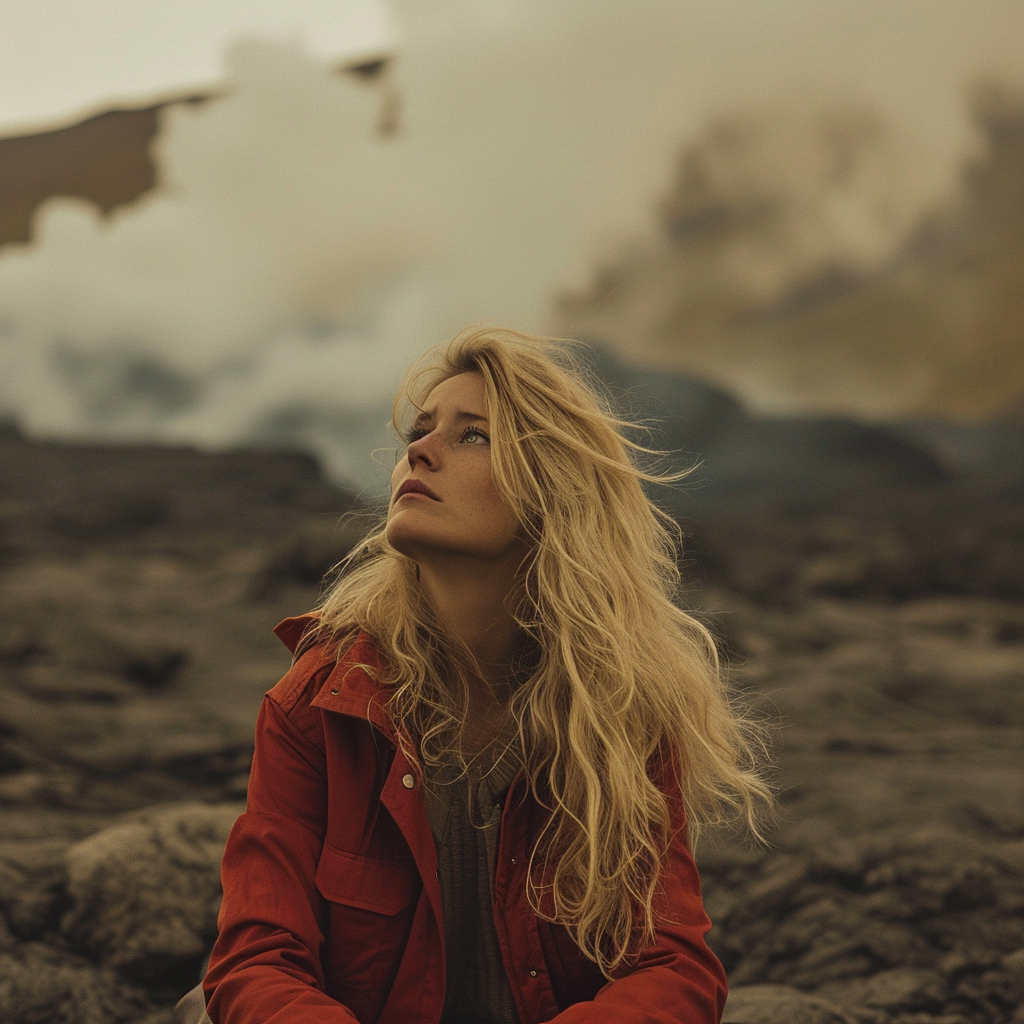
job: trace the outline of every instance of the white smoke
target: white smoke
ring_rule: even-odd
[[[380,486],[367,450],[382,442],[390,397],[400,373],[421,350],[469,323],[490,319],[537,331],[553,288],[582,280],[597,252],[643,221],[680,131],[672,100],[680,94],[667,48],[645,42],[651,23],[626,31],[607,22],[523,16],[523,4],[504,18],[462,23],[454,13],[406,14],[395,78],[402,102],[399,133],[384,139],[377,131],[381,91],[337,75],[294,45],[248,40],[233,47],[224,97],[202,106],[168,108],[157,145],[163,188],[105,221],[85,202],[55,197],[38,211],[33,245],[0,255],[0,408],[35,435],[151,439],[207,445],[289,438],[320,450],[337,476]],[[651,74],[663,79],[667,94],[651,103]],[[646,46],[649,67],[638,77],[632,56]]]
[[[53,198],[38,213],[33,245],[0,253],[0,409],[34,435],[153,440],[220,446],[249,441],[298,442],[319,452],[334,475],[376,490],[384,482],[368,451],[384,443],[390,396],[401,373],[423,349],[475,321],[497,321],[530,331],[544,330],[552,294],[584,286],[596,261],[655,230],[653,205],[670,179],[678,143],[695,129],[709,96],[699,93],[702,55],[691,38],[693,10],[668,0],[648,0],[636,6],[528,0],[499,4],[406,0],[397,7],[395,86],[401,98],[399,132],[384,138],[377,130],[382,92],[333,72],[294,44],[244,40],[231,51],[224,96],[199,107],[168,107],[156,150],[163,185],[158,191],[105,221],[83,202]]]
[[[325,449],[335,473],[366,483],[373,464],[337,437],[340,429],[355,441],[382,440],[388,400],[398,374],[423,341],[430,314],[421,298],[423,266],[440,242],[440,222],[407,186],[403,165],[374,132],[380,99],[374,91],[338,77],[294,47],[250,41],[234,48],[227,97],[200,108],[168,108],[159,141],[162,189],[104,222],[88,203],[54,198],[38,212],[34,246],[6,254],[0,262],[0,307],[4,330],[2,401],[29,432],[40,435],[145,438],[210,445],[287,437]]]

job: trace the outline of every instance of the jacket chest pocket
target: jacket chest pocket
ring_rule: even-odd
[[[323,963],[328,994],[350,1007],[360,1021],[376,1020],[391,988],[408,941],[417,899],[422,889],[422,883],[413,860],[386,860],[355,855],[324,845],[315,876],[315,885],[326,903],[327,915]]]

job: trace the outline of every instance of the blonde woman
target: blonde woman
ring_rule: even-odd
[[[689,845],[701,826],[736,811],[752,825],[771,798],[752,757],[749,729],[726,700],[712,641],[703,627],[672,603],[677,571],[671,531],[640,488],[644,478],[613,418],[561,347],[507,330],[475,329],[430,354],[410,373],[395,402],[395,423],[406,439],[393,473],[387,518],[355,549],[317,613],[283,622],[276,631],[295,654],[292,669],[267,696],[260,713],[248,803],[226,846],[219,936],[203,988],[215,1024],[498,1024],[663,1022],[716,1024],[726,992],[722,968],[703,940],[709,926]]]

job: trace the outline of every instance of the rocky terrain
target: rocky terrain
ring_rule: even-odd
[[[725,834],[707,838],[698,849],[716,948],[734,984],[726,1019],[737,1024],[1007,1024],[1024,1020],[1024,487],[920,471],[909,480],[851,477],[824,490],[715,490],[696,479],[672,499],[688,537],[686,595],[722,636],[734,680],[761,712],[777,720],[781,815],[770,849],[754,849]],[[176,998],[196,981],[214,934],[220,846],[244,798],[252,728],[261,695],[288,666],[288,654],[269,631],[276,621],[313,604],[323,575],[361,529],[351,496],[325,482],[307,457],[252,452],[212,455],[169,449],[76,447],[30,442],[10,431],[0,439],[0,1020],[16,1024],[167,1024]]]

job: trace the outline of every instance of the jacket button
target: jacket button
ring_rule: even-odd
[[[405,788],[410,789],[414,788],[415,780],[412,774],[405,774],[402,778],[402,783]]]
[[[338,695],[340,690],[336,688],[332,688],[330,692],[333,695]]]
[[[531,978],[533,978],[537,977],[537,971],[532,969],[529,973]]]

